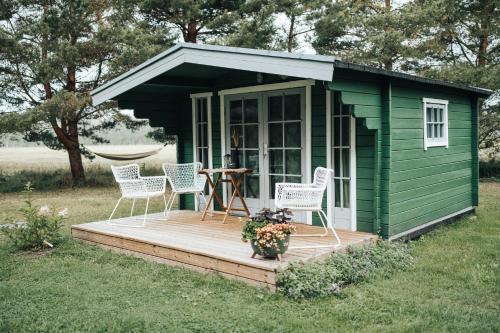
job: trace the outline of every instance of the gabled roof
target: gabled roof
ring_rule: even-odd
[[[98,105],[121,94],[122,93],[174,68],[185,63],[265,73],[326,81],[332,80],[335,58],[331,56],[311,55],[272,51],[209,45],[203,45],[188,43],[181,43],[172,47],[134,68],[97,88],[91,92],[94,105]]]
[[[98,105],[171,70],[184,64],[188,64],[206,66],[279,75],[332,82],[334,68],[342,68],[389,77],[458,89],[473,93],[483,97],[491,96],[492,90],[465,86],[444,81],[425,78],[417,76],[374,68],[341,61],[332,56],[297,54],[283,52],[223,46],[205,45],[186,43],[179,43],[136,67],[91,91],[94,105]]]

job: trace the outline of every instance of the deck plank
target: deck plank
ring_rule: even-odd
[[[147,224],[144,228],[133,227],[142,224],[140,217],[114,219],[112,222],[121,226],[110,225],[104,221],[91,222],[72,226],[72,237],[109,249],[168,264],[181,266],[203,272],[217,272],[226,277],[240,280],[253,285],[265,286],[271,289],[275,288],[276,273],[285,268],[290,262],[321,260],[327,257],[333,252],[333,248],[307,249],[290,249],[283,257],[283,261],[279,262],[259,257],[251,258],[252,251],[249,244],[241,241],[241,232],[244,222],[236,217],[230,217],[223,225],[221,216],[209,216],[205,221],[201,221],[201,214],[193,211],[173,211],[168,222],[161,213],[149,215]],[[378,237],[368,233],[338,230],[343,245],[336,251],[342,251],[349,245],[361,244],[375,241]],[[292,237],[290,246],[300,246],[334,244],[333,235],[324,237]],[[296,224],[299,233],[321,233],[323,228],[300,224]]]

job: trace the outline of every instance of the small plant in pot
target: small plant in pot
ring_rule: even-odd
[[[290,235],[296,228],[290,223],[291,219],[291,212],[286,209],[281,209],[276,211],[272,211],[268,209],[264,209],[246,222],[242,232],[242,241],[249,241],[254,252],[252,258],[257,254],[269,258],[280,260],[282,255],[287,251],[289,245]]]

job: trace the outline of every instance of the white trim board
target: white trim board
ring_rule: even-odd
[[[357,178],[356,171],[356,119],[351,115],[350,122],[350,181],[350,226],[349,230],[353,231],[357,230],[357,195],[356,188],[357,190],[356,179]],[[332,163],[332,97],[332,92],[327,89],[326,94],[326,150],[327,168],[333,168]],[[334,197],[333,184],[330,178],[327,190],[327,210],[328,216],[332,223],[334,223],[334,208],[333,203],[335,198]]]
[[[207,98],[207,124],[208,156],[208,167],[213,169],[212,131],[212,99],[213,93],[211,92],[204,93],[190,94],[191,101],[192,107],[192,128],[193,150],[193,162],[197,162],[197,151],[196,147],[197,141],[196,118],[196,103],[197,99],[202,98]],[[199,211],[199,205],[198,198],[199,197],[195,196],[195,210]],[[212,191],[210,187],[210,195]],[[213,201],[211,205],[213,208]]]
[[[438,223],[452,218],[465,213],[473,211],[475,208],[472,206],[466,208],[438,219],[431,221],[419,226],[413,228],[395,235],[389,237],[388,240],[391,241],[405,236],[413,233],[420,230],[434,225]]]
[[[280,90],[296,88],[305,87],[315,85],[315,80],[297,80],[293,81],[290,81],[278,83],[266,84],[250,86],[227,89],[218,91],[218,94],[221,96],[237,94],[248,93],[262,92],[276,90]]]

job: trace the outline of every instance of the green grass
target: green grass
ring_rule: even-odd
[[[0,240],[0,332],[69,332],[80,331],[103,332],[146,332],[158,331],[181,332],[281,332],[296,331],[319,332],[343,331],[360,332],[499,332],[500,325],[500,183],[482,183],[481,188],[481,205],[477,213],[477,219],[466,219],[427,234],[412,245],[416,262],[414,268],[391,276],[348,287],[340,296],[302,301],[297,301],[212,275],[205,275],[112,253],[68,239],[60,248],[40,255],[28,253],[12,254]],[[68,190],[36,194],[37,202],[70,208],[70,224],[106,218],[118,194],[115,189],[98,189]],[[0,212],[13,214],[20,204],[19,194],[0,194]],[[154,209],[161,209],[158,201]],[[69,227],[64,232],[69,236]]]

